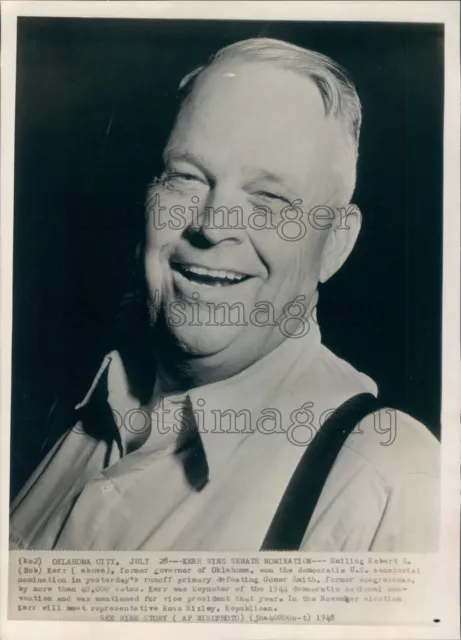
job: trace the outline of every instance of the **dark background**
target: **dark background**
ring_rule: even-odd
[[[443,25],[337,23],[18,18],[15,172],[13,354],[11,494],[15,494],[44,453],[39,450],[47,431],[47,415],[58,396],[70,403],[80,400],[110,344],[109,329],[132,271],[133,252],[140,231],[146,183],[159,171],[158,159],[176,107],[176,89],[181,77],[221,47],[244,38],[262,36],[279,38],[325,53],[350,70],[362,101],[364,113],[355,201],[363,212],[363,229],[356,248],[344,268],[321,290],[319,312],[324,342],[339,355],[375,379],[390,404],[415,416],[438,434],[440,407],[441,357],[443,65]]]

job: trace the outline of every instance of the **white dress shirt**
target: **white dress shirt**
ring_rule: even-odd
[[[61,437],[25,485],[13,504],[10,528],[11,548],[45,549],[258,551],[289,481],[307,445],[292,444],[309,440],[331,411],[358,393],[378,394],[375,383],[322,345],[318,327],[314,322],[308,334],[301,338],[287,338],[278,348],[240,374],[223,381],[199,387],[183,394],[164,396],[164,423],[159,427],[159,415],[152,407],[144,407],[130,394],[126,371],[118,351],[107,354],[86,396],[77,407],[80,418],[74,427]],[[301,544],[302,551],[435,551],[438,545],[439,447],[433,435],[421,424],[402,412],[384,410],[363,420],[346,441],[332,469]],[[106,411],[114,412],[119,429],[117,437],[95,437],[87,432],[85,421],[97,388],[107,389]],[[199,434],[196,448],[177,454],[179,437],[171,427],[184,422],[194,425]],[[243,411],[235,424],[247,426],[242,433],[225,433],[229,420],[223,415],[221,433],[216,429],[216,411]],[[121,425],[117,416],[131,420],[131,428]],[[143,429],[145,416],[152,416],[152,427]],[[179,410],[183,420],[175,420],[174,412]],[[158,389],[155,401],[163,397]],[[99,408],[92,420],[102,414]]]

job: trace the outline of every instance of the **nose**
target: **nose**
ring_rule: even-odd
[[[186,230],[187,238],[196,245],[202,248],[219,244],[242,244],[245,235],[244,210],[235,197],[232,198],[222,190],[214,188],[210,192],[205,201],[197,203],[197,215],[193,217],[192,222]]]

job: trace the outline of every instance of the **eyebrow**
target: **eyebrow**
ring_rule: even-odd
[[[295,190],[291,187],[290,183],[289,178],[282,175],[278,175],[268,170],[264,169],[259,169],[261,170],[256,171],[254,176],[249,180],[247,184],[249,184],[260,181],[264,181],[281,187],[288,190],[293,197],[297,198]]]
[[[263,180],[283,186],[288,186],[285,179],[281,176],[275,174],[270,171],[262,169],[256,173],[254,180]]]

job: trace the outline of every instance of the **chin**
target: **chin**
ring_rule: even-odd
[[[234,327],[192,326],[186,325],[179,327],[170,327],[171,332],[182,351],[192,356],[203,357],[216,355],[224,350],[233,343],[237,336]]]

